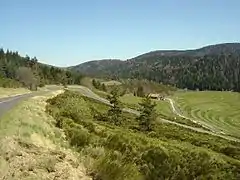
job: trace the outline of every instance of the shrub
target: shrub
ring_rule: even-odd
[[[69,127],[64,130],[67,131],[67,135],[71,145],[79,148],[83,147],[89,144],[91,139],[90,133],[85,129],[80,129],[76,127]]]
[[[240,148],[232,146],[228,146],[221,149],[221,151],[222,153],[234,158],[239,159],[240,161]]]
[[[163,179],[168,179],[172,177],[176,170],[178,162],[178,158],[176,156],[172,155],[171,156],[165,151],[159,147],[152,147],[144,153],[143,152],[142,159],[145,165],[143,169],[142,170],[144,173],[146,177],[146,179],[156,180]]]
[[[21,83],[15,80],[8,78],[1,78],[0,76],[0,86],[6,88],[18,88],[23,86]]]
[[[83,152],[86,157],[90,157],[91,161],[91,171],[94,178],[100,180],[117,179],[138,179],[142,178],[139,172],[143,175],[145,179],[173,179],[239,179],[240,172],[239,153],[239,144],[209,135],[194,132],[169,124],[160,124],[156,123],[152,131],[142,133],[137,125],[135,118],[123,113],[121,115],[129,120],[115,126],[109,121],[102,122],[107,118],[103,112],[107,112],[108,108],[104,105],[99,103],[94,100],[83,97],[76,93],[67,91],[48,101],[47,111],[56,118],[56,126],[63,129],[71,145],[79,148]],[[103,115],[105,116],[98,116],[98,114]],[[131,128],[135,130],[128,130]]]
[[[123,157],[122,154],[116,151],[115,151],[107,153],[104,157],[103,157],[97,160],[94,167],[95,171],[94,172],[94,178],[98,179],[107,180],[138,180],[142,179],[142,177],[135,164],[131,163],[127,163],[125,162]]]
[[[106,142],[105,146],[109,148],[110,149],[117,150],[121,152],[122,153],[133,152],[134,147],[134,143],[131,141],[129,137],[125,137],[124,134],[118,133],[110,135],[109,135],[106,141]]]

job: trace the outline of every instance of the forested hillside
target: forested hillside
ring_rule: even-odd
[[[230,43],[226,44],[222,44],[209,46],[196,50],[178,51],[156,51],[148,53],[126,61],[118,61],[114,64],[113,59],[110,63],[104,62],[104,66],[101,65],[101,61],[88,62],[72,68],[86,74],[94,76],[105,76],[115,78],[135,78],[152,80],[160,83],[169,84],[182,88],[205,90],[227,90],[240,91],[240,48],[240,43]]]
[[[34,83],[34,86],[41,86],[45,84],[60,84],[58,83],[67,84],[79,84],[82,77],[82,75],[78,73],[75,73],[51,66],[42,64],[38,62],[37,58],[31,58],[27,56],[22,58],[18,53],[19,52],[14,52],[7,50],[5,53],[3,49],[0,49],[0,86],[7,87],[32,86]]]

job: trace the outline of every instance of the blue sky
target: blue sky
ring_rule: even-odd
[[[62,66],[75,65],[90,60],[109,58],[125,59],[133,57],[149,51],[161,49],[188,49],[197,48],[211,44],[227,42],[240,42],[240,0],[20,0],[0,0],[0,20],[1,24],[0,29],[0,47],[7,49],[16,50],[22,55],[36,56],[40,61],[54,65]]]

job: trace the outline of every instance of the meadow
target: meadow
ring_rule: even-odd
[[[177,103],[178,107],[184,115],[193,119],[203,121],[208,123],[215,128],[227,134],[235,137],[240,138],[240,94],[233,92],[223,92],[203,91],[201,92],[184,92],[176,93],[173,97]]]

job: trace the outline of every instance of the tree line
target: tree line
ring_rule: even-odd
[[[193,90],[216,90],[235,91],[240,92],[240,53],[221,53],[219,54],[208,54],[204,56],[185,56],[181,55],[171,56],[163,56],[159,55],[153,56],[146,56],[139,58],[134,58],[120,63],[116,61],[114,66],[114,60],[109,65],[105,63],[105,66],[101,66],[101,61],[90,64],[85,64],[89,68],[87,69],[91,74],[93,76],[100,77],[107,77],[113,79],[117,79],[121,78],[126,79],[145,79],[159,83],[164,84],[172,85],[179,88],[185,89],[185,88]],[[84,66],[83,64],[81,69],[85,72],[84,70]]]
[[[107,89],[104,83],[102,83],[99,81],[95,79],[93,79],[92,82],[93,87],[99,90],[101,90],[106,92],[107,90]]]
[[[34,90],[38,86],[43,86],[46,84],[80,84],[81,78],[82,80],[83,75],[78,72],[72,72],[67,70],[52,66],[39,63],[37,57],[31,58],[29,56],[23,57],[18,54],[19,53],[7,50],[6,52],[2,49],[0,49],[0,86],[7,87],[17,87],[24,86]]]
[[[193,90],[225,90],[230,91],[230,90],[240,92],[240,55],[236,54],[222,54],[220,55],[207,55],[203,57],[163,57],[160,59],[145,59],[144,62],[139,63],[138,68],[132,71],[131,72],[130,76],[140,78],[144,78],[155,81],[160,83],[169,84],[176,86],[180,88],[185,88]]]

